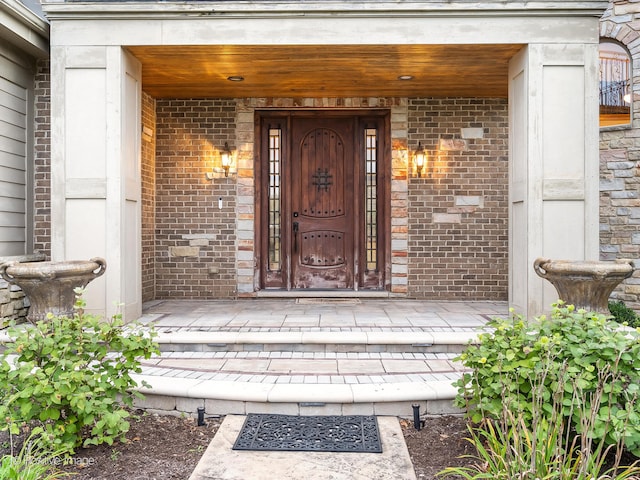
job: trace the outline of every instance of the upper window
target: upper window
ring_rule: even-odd
[[[599,50],[600,70],[600,127],[631,124],[631,80],[630,57],[627,51],[620,45],[612,41],[601,41]]]

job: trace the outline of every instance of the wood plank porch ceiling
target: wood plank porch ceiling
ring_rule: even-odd
[[[128,49],[142,62],[143,89],[155,98],[316,97],[508,97],[508,61],[523,45],[347,45],[245,46],[239,45],[217,46],[132,46]],[[245,81],[235,82],[227,80],[231,76],[241,76]],[[399,75],[412,75],[412,80],[398,80]]]

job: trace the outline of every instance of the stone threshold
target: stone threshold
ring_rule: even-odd
[[[406,298],[406,296],[399,296],[386,291],[366,291],[344,290],[258,290],[253,296],[256,298],[281,298],[286,299],[309,298],[335,299],[356,298],[375,298],[379,299],[396,298]]]

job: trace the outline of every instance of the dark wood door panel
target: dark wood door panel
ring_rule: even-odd
[[[293,239],[291,257],[291,288],[353,288],[354,270],[354,228],[353,191],[355,168],[355,149],[353,139],[353,119],[349,118],[334,119],[297,119],[292,126],[291,196]]]
[[[259,288],[377,290],[389,288],[390,270],[390,177],[389,111],[324,111],[302,110],[298,111],[265,111],[257,113],[256,174],[256,235],[257,261],[260,269]]]

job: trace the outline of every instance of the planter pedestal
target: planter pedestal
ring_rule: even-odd
[[[93,258],[88,261],[71,261],[26,263],[10,262],[0,265],[0,275],[8,282],[18,285],[29,299],[31,305],[27,319],[32,322],[43,320],[49,312],[57,316],[72,316],[74,312],[74,305],[76,298],[74,291],[77,287],[84,288],[92,280],[102,275],[106,268],[106,261],[101,258]]]
[[[609,297],[617,285],[633,274],[634,268],[632,260],[618,260],[614,262],[554,260],[539,258],[534,261],[534,270],[541,277],[552,283],[556,290],[560,299],[567,304],[571,304],[578,308],[610,315],[608,304]]]

